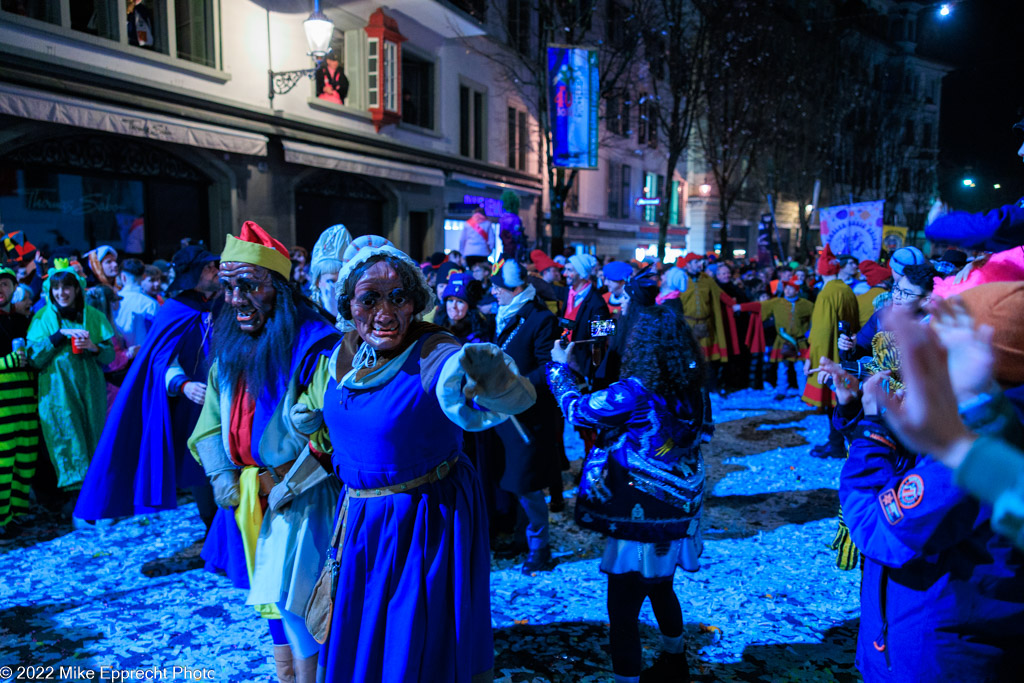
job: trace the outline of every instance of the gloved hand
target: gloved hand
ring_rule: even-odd
[[[237,470],[231,470],[218,472],[211,477],[211,483],[216,504],[222,508],[234,507],[238,505],[240,500],[240,493]]]
[[[463,355],[460,362],[467,376],[467,380],[463,390],[464,395],[490,411],[512,415],[520,413],[532,406],[536,400],[536,392],[530,381],[510,369],[506,363],[504,353],[494,344],[467,344],[462,349]]]
[[[289,414],[290,418],[295,429],[301,434],[308,436],[314,434],[323,424],[323,420],[322,411],[311,409],[303,403],[296,403],[291,408]]]

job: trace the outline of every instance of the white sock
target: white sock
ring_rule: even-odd
[[[663,652],[670,654],[677,654],[685,652],[685,632],[676,637],[669,637],[662,634],[663,648]]]

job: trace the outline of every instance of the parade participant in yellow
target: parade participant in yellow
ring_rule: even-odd
[[[805,389],[805,377],[802,361],[806,359],[808,344],[807,336],[810,326],[814,304],[804,298],[799,297],[800,284],[795,277],[779,283],[783,288],[783,297],[778,297],[759,302],[752,302],[734,306],[732,310],[752,313],[761,318],[754,318],[750,324],[759,326],[762,320],[774,318],[777,334],[770,353],[770,362],[777,364],[776,401],[785,398],[789,387],[788,372],[790,367],[795,367],[799,391],[802,396]]]
[[[838,347],[839,323],[844,322],[850,335],[859,329],[859,311],[856,297],[849,285],[838,279],[839,264],[827,244],[818,259],[817,270],[824,284],[815,302],[811,322],[808,357],[804,364],[805,375],[823,356],[835,362],[840,362],[840,352]],[[819,383],[817,376],[809,376],[802,399],[810,405],[828,410],[834,403],[832,392]],[[829,442],[815,448],[811,453],[820,457],[829,456],[841,457],[845,450],[842,435],[830,427]]]

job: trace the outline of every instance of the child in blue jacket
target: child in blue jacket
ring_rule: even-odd
[[[885,381],[886,372],[867,380],[863,404],[855,391],[836,391],[841,405],[833,420],[849,441],[849,456],[841,473],[840,498],[849,533],[865,558],[861,594],[861,617],[855,663],[866,681],[959,681],[984,682],[1020,681],[1024,675],[1024,555],[990,528],[991,510],[955,485],[953,471],[926,455],[913,453],[902,446],[879,415],[867,383]],[[965,416],[975,431],[984,432],[987,412],[976,410]],[[842,372],[835,372],[836,386],[856,387],[856,382]]]

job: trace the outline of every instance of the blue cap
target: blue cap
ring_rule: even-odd
[[[633,268],[628,264],[621,261],[612,261],[604,265],[602,271],[604,280],[622,281],[623,282],[630,278],[633,274]]]
[[[471,276],[456,273],[451,275],[441,297],[442,301],[450,297],[454,297],[469,302],[469,295],[467,289],[468,282],[471,278]]]

